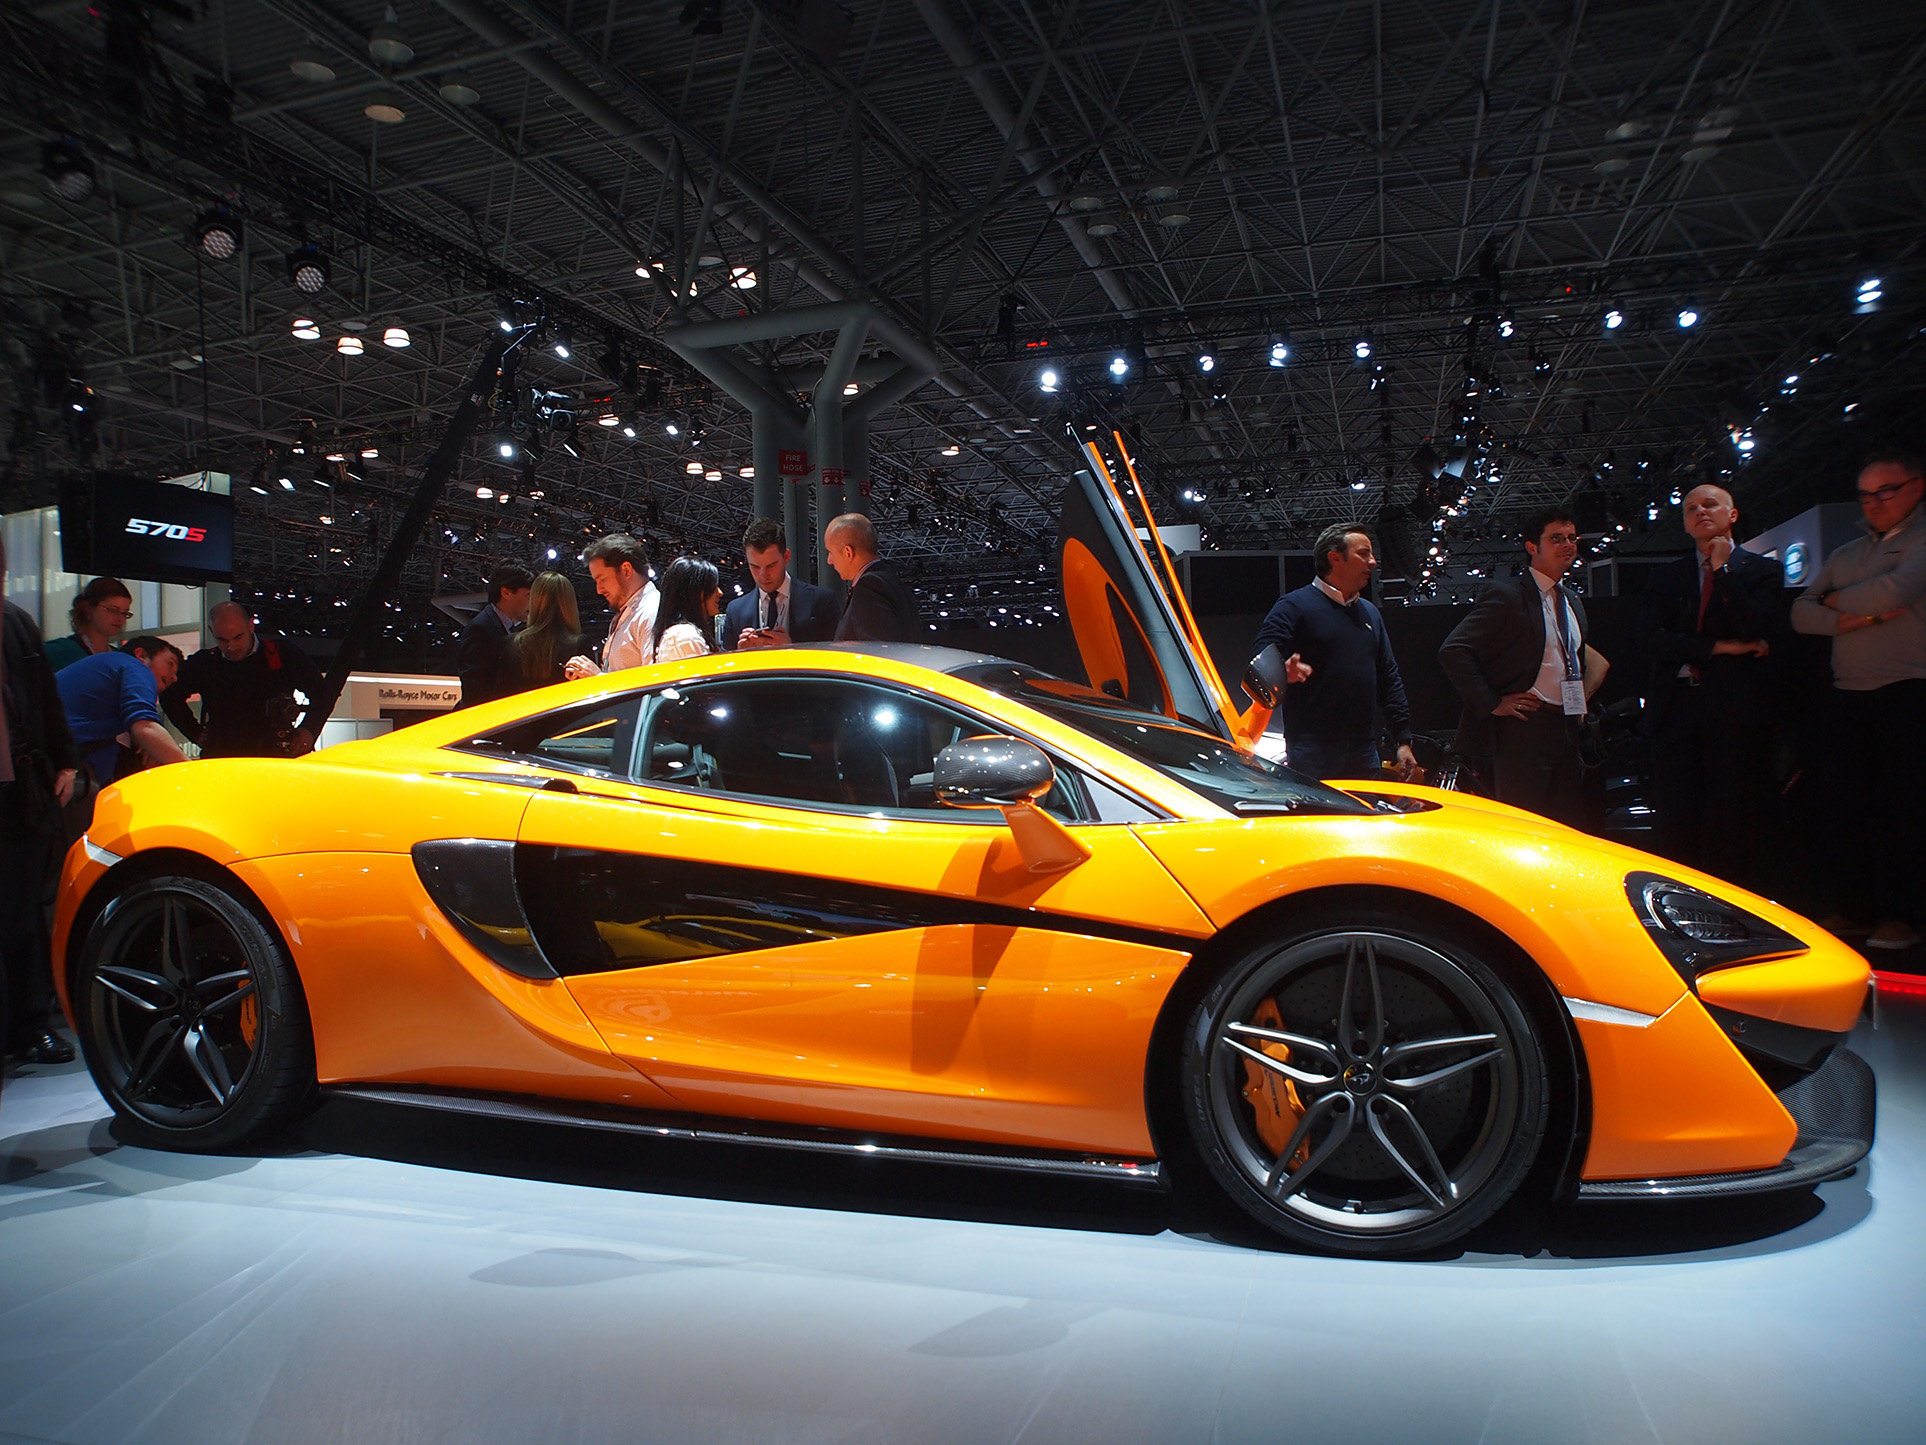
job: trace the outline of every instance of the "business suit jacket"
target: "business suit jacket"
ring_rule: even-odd
[[[1546,643],[1544,606],[1538,585],[1528,569],[1522,576],[1492,583],[1439,649],[1439,661],[1465,704],[1454,747],[1467,756],[1489,756],[1494,743],[1493,710],[1506,694],[1529,690],[1537,678]],[[1578,634],[1576,641],[1581,658],[1589,635],[1589,624],[1581,601],[1561,580],[1558,586],[1571,610]]]
[[[923,626],[918,608],[910,590],[884,562],[878,561],[865,570],[851,589],[835,634],[835,641],[880,642],[910,642],[923,640]]]
[[[1778,671],[1786,629],[1787,603],[1780,562],[1736,548],[1723,568],[1713,574],[1713,588],[1701,625],[1699,556],[1696,550],[1654,576],[1642,610],[1642,634],[1653,665],[1646,693],[1646,731],[1658,731],[1678,690],[1691,685],[1677,675],[1682,665],[1690,663],[1700,670],[1701,704],[1709,721],[1720,726],[1771,726],[1779,702]],[[1772,649],[1768,658],[1712,655],[1714,641],[1764,639]]]
[[[460,707],[473,706],[506,695],[511,689],[506,686],[509,663],[508,650],[509,630],[493,604],[485,604],[481,611],[466,625],[459,642],[456,663],[462,690]]]
[[[800,644],[829,642],[835,638],[840,612],[838,599],[832,591],[806,583],[791,575],[789,633],[792,641]],[[736,650],[742,631],[756,626],[759,592],[752,590],[745,595],[732,600],[725,611],[722,644],[724,650]]]

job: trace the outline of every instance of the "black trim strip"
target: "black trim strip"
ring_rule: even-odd
[[[523,843],[516,847],[515,875],[533,934],[547,960],[562,975],[612,971],[882,932],[956,924],[981,924],[1050,931],[1194,953],[1204,939],[1039,910],[777,871],[649,855]]]
[[[996,1146],[972,1144],[954,1147],[950,1141],[911,1136],[861,1135],[842,1131],[746,1121],[738,1128],[723,1120],[693,1116],[659,1115],[575,1102],[412,1088],[345,1085],[326,1090],[331,1096],[410,1107],[420,1107],[513,1121],[581,1127],[653,1137],[873,1157],[902,1162],[956,1165],[1110,1181],[1162,1188],[1161,1166],[1157,1160],[1101,1155],[1003,1150]]]

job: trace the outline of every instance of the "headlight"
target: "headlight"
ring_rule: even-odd
[[[1704,972],[1736,964],[1805,951],[1806,944],[1750,913],[1701,890],[1654,874],[1641,872],[1628,875],[1625,884],[1627,896],[1655,943],[1689,985]]]

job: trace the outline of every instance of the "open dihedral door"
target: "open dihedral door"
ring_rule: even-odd
[[[1131,484],[1157,562],[1139,538],[1139,525],[1094,443],[1084,443],[1090,467],[1077,473],[1065,489],[1060,507],[1057,560],[1066,607],[1089,686],[1152,711],[1161,712],[1248,747],[1247,716],[1238,710],[1209,656],[1132,469]]]

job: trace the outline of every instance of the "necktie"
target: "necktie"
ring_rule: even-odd
[[[1700,598],[1695,629],[1702,630],[1713,591],[1714,581],[1714,572],[1708,559],[1701,559],[1701,585]]]
[[[763,592],[761,596],[761,613],[759,625],[764,631],[772,628],[775,624],[778,613],[779,598],[777,593]]]

